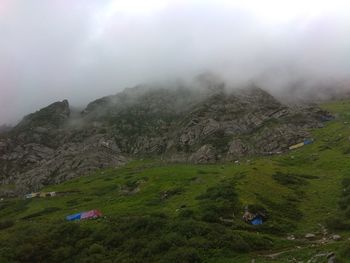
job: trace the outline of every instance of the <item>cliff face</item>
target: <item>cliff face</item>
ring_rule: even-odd
[[[269,94],[258,88],[230,91],[226,91],[223,84],[212,84],[201,89],[197,88],[178,87],[170,89],[141,87],[126,90],[116,95],[102,98],[90,103],[81,114],[72,114],[67,101],[58,102],[27,116],[15,127],[0,138],[0,180],[3,186],[0,190],[0,195],[16,194],[39,189],[45,185],[58,183],[68,179],[83,175],[100,168],[120,166],[132,159],[146,156],[159,157],[172,161],[207,163],[223,160],[233,160],[245,156],[261,154],[271,154],[284,151],[292,144],[309,136],[308,129],[322,127],[322,120],[329,114],[313,106],[293,107],[282,104]]]

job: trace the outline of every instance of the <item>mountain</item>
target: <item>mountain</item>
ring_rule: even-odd
[[[47,185],[56,184],[80,176],[86,175],[97,169],[121,166],[134,159],[153,157],[172,162],[213,163],[224,161],[234,161],[248,156],[278,154],[287,150],[289,146],[310,137],[309,129],[323,127],[323,121],[332,118],[330,114],[314,105],[285,105],[263,90],[253,86],[239,90],[232,90],[223,83],[203,81],[200,86],[192,87],[181,85],[172,88],[141,86],[127,89],[115,95],[101,98],[92,102],[79,114],[73,114],[67,100],[56,102],[26,117],[10,131],[0,137],[0,184],[16,187],[2,187],[0,191],[1,195],[13,195],[38,190]]]
[[[350,172],[350,100],[340,100],[319,105],[323,109],[332,113],[335,117],[323,125],[306,131],[314,143],[279,154],[239,158],[239,162],[223,161],[213,164],[169,163],[165,156],[155,154],[154,158],[140,159],[142,155],[128,154],[127,164],[116,168],[99,169],[86,175],[42,188],[40,197],[29,198],[17,197],[0,197],[0,262],[19,262],[23,263],[42,262],[58,263],[65,262],[168,262],[194,263],[215,262],[221,263],[274,262],[349,262],[350,254]],[[67,216],[95,209],[101,210],[103,217],[75,222],[65,220]],[[62,129],[68,134],[68,127],[82,128],[83,123],[72,109],[67,124],[63,123]],[[264,217],[261,225],[253,225],[243,219],[247,211]],[[177,123],[179,128],[169,131],[169,137],[176,136],[189,120],[181,116]],[[200,104],[195,103],[184,110],[185,116],[195,116]],[[318,109],[300,109],[304,117],[313,119]],[[265,93],[255,89],[253,93],[260,97]],[[10,189],[15,185],[0,185],[1,189]],[[293,111],[291,107],[284,106],[288,112]],[[85,137],[86,146],[90,137]],[[219,146],[213,143],[212,148]],[[43,193],[53,193],[48,196]]]

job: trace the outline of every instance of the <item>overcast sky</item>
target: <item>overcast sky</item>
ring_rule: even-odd
[[[289,78],[332,79],[347,79],[350,75],[350,1],[330,0],[240,0],[68,0],[0,0],[0,123],[15,121],[28,113],[55,101],[67,98],[74,105],[81,105],[101,96],[115,93],[126,87],[141,83],[191,77],[204,71],[220,72],[236,83],[269,78],[275,85],[283,85]]]

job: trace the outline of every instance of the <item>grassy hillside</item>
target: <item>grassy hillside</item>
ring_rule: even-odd
[[[169,164],[154,160],[145,160],[133,162],[123,168],[103,170],[94,174],[43,189],[43,191],[55,191],[63,193],[54,197],[30,199],[8,199],[0,202],[0,262],[250,262],[254,259],[258,262],[287,262],[291,260],[308,260],[317,254],[335,252],[339,262],[350,262],[350,201],[350,101],[341,101],[322,105],[336,116],[335,120],[326,123],[324,128],[313,131],[314,143],[281,155],[260,157],[239,160],[239,163],[225,163],[210,165]],[[105,217],[97,220],[74,222],[65,222],[65,215],[96,208],[101,210]],[[253,210],[266,211],[267,219],[262,226],[252,226],[242,222],[242,215],[246,206]],[[308,240],[303,237],[308,233],[316,234],[314,240]],[[341,235],[341,241],[334,241],[329,237],[335,234]],[[294,234],[295,240],[286,239]]]

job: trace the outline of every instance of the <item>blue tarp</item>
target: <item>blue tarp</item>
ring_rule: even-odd
[[[305,140],[304,141],[304,145],[312,144],[313,142],[313,140],[311,139],[307,139]]]
[[[77,213],[77,214],[70,215],[66,217],[66,220],[71,221],[80,220],[81,218],[81,213]]]
[[[263,224],[263,219],[259,216],[258,216],[254,218],[250,223],[253,225],[259,225]]]
[[[78,213],[72,215],[66,216],[66,220],[68,221],[85,220],[83,219],[97,218],[102,216],[102,214],[100,210],[94,209],[89,211]]]
[[[322,122],[330,121],[334,119],[334,117],[332,116],[321,116],[321,118],[320,118]]]

